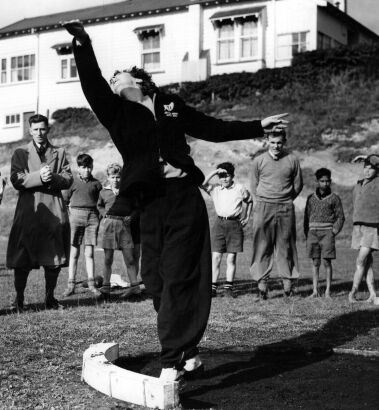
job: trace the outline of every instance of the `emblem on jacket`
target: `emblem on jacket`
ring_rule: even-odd
[[[164,109],[164,115],[166,115],[168,117],[176,117],[178,116],[178,112],[171,111],[174,109],[174,102],[169,103],[171,104],[163,105]]]

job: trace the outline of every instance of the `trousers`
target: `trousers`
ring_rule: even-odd
[[[161,359],[162,367],[172,367],[177,366],[198,353],[198,345],[207,326],[211,303],[211,259],[209,225],[206,207],[198,187],[187,177],[162,180],[158,195],[145,204],[141,211],[140,223],[142,252],[141,275],[147,290],[152,296],[154,307],[157,312],[157,321],[158,335],[161,346]]]
[[[268,278],[273,267],[274,255],[276,260],[279,276],[284,279],[295,279],[299,277],[298,260],[296,245],[296,228],[294,207],[292,203],[271,203],[262,201],[255,204],[253,214],[253,255],[250,269],[253,279],[257,281],[264,280]]]

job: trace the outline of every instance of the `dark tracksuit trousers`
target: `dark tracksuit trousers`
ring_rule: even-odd
[[[206,329],[211,303],[211,261],[209,223],[205,204],[198,187],[187,177],[164,179],[159,187],[160,194],[146,204],[142,209],[140,227],[141,225],[142,266],[141,271],[143,282],[153,298],[154,307],[158,315],[158,334],[162,348],[161,357],[162,367],[182,366],[185,360],[198,354],[198,345]]]

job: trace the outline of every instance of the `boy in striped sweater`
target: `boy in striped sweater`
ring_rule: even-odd
[[[308,196],[305,209],[304,218],[304,231],[306,239],[307,251],[308,256],[313,260],[312,272],[313,274],[313,292],[310,297],[319,297],[318,289],[319,271],[322,257],[326,273],[326,284],[325,297],[330,299],[330,289],[332,278],[332,259],[336,259],[335,237],[342,229],[345,219],[341,200],[339,196],[331,191],[331,171],[326,168],[321,168],[316,171],[317,187],[315,192]]]

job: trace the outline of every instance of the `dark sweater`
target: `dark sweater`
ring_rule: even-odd
[[[311,229],[332,229],[336,235],[340,232],[343,226],[345,219],[341,199],[336,193],[332,193],[322,198],[315,193],[308,196],[304,213],[304,232],[306,236],[310,228]]]
[[[379,177],[377,176],[364,184],[362,183],[366,180],[359,180],[356,185],[353,192],[353,202],[354,206],[353,215],[353,224],[372,225],[379,225]]]
[[[85,208],[96,209],[97,203],[102,186],[100,182],[96,179],[91,176],[87,182],[78,177],[74,177],[74,181],[72,185],[68,190],[63,192],[63,195],[66,202],[71,208]]]
[[[154,103],[155,119],[153,113],[146,107],[141,104],[129,101],[113,93],[107,81],[103,78],[100,70],[89,39],[81,46],[77,45],[74,38],[73,45],[74,54],[82,88],[87,100],[101,123],[107,128],[114,143],[122,156],[124,164],[119,195],[116,202],[121,204],[120,208],[126,208],[133,194],[147,196],[157,194],[161,176],[159,161],[159,156],[173,166],[186,172],[195,183],[200,185],[204,179],[204,175],[195,165],[193,160],[190,156],[190,148],[186,141],[186,135],[214,142],[258,138],[263,136],[263,130],[260,121],[225,121],[208,116],[185,104],[178,96],[160,93],[156,94]],[[129,211],[125,210],[125,216]]]
[[[110,187],[104,187],[100,192],[97,204],[97,207],[101,216],[104,217],[107,213],[114,203],[117,197]]]

